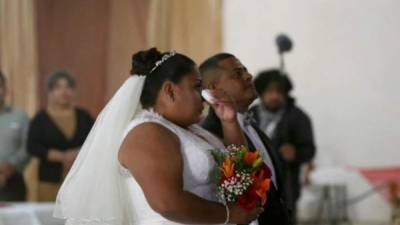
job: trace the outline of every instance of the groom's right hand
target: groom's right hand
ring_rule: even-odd
[[[222,90],[213,90],[211,93],[213,97],[215,100],[215,102],[211,104],[217,116],[221,121],[222,122],[237,122],[237,117],[236,119],[237,111],[237,107],[235,102],[233,98],[228,95],[227,93]]]
[[[228,206],[230,210],[230,215],[229,224],[247,224],[254,220],[256,220],[259,216],[264,210],[262,207],[256,207],[250,210],[244,209],[240,207],[235,204],[228,204]]]

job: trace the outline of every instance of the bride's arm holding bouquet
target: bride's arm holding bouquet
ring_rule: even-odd
[[[203,199],[189,192],[183,190],[183,161],[180,149],[180,142],[177,136],[165,127],[155,123],[144,123],[131,131],[125,139],[119,153],[119,160],[125,167],[129,169],[143,190],[147,200],[152,208],[164,217],[170,220],[181,223],[199,223],[214,224],[228,222],[234,224],[242,224],[256,219],[263,209],[257,207],[250,210],[245,210],[235,205],[229,205],[229,217],[227,221],[227,211],[225,206],[221,204]]]

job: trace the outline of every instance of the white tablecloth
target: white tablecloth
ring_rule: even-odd
[[[53,212],[54,204],[52,203],[10,203],[12,204],[4,203],[6,204],[1,204],[0,209],[0,225],[63,225],[64,221],[60,219],[57,219],[52,216]]]

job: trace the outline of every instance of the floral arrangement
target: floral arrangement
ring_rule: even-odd
[[[225,204],[228,203],[234,203],[243,208],[249,210],[257,206],[264,206],[267,200],[267,193],[270,187],[271,177],[271,173],[268,167],[264,163],[259,150],[251,151],[246,146],[238,146],[232,145],[227,147],[226,152],[219,149],[211,150],[211,153],[217,165],[212,172],[212,177],[215,185],[218,200]]]

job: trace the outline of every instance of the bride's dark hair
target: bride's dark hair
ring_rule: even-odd
[[[186,56],[181,54],[177,53],[173,56],[169,58],[165,61],[153,71],[151,71],[155,66],[156,62],[160,60],[165,55],[169,53],[169,52],[162,53],[155,48],[151,48],[144,51],[140,51],[136,53],[132,56],[132,68],[130,74],[133,75],[145,75],[146,79],[140,99],[143,108],[148,108],[154,106],[159,92],[161,88],[163,83],[168,80],[178,84],[185,75],[195,70],[195,64],[193,60]]]

